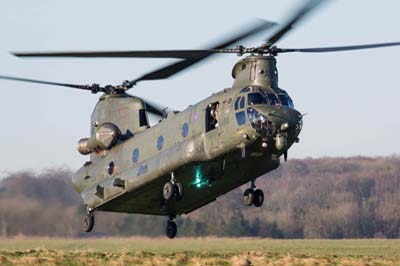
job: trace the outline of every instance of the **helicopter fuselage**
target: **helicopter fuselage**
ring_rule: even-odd
[[[219,196],[278,167],[281,155],[286,153],[292,144],[297,141],[301,128],[301,115],[293,108],[290,97],[286,94],[286,103],[280,95],[283,91],[277,87],[277,74],[274,57],[252,56],[238,62],[232,71],[235,81],[232,87],[218,92],[181,112],[170,112],[167,117],[152,127],[134,132],[131,136],[108,149],[92,153],[91,158],[74,176],[72,181],[89,210],[97,210],[174,216],[192,211],[214,200]],[[170,180],[181,182],[184,190],[184,200],[163,202],[162,195],[163,185]],[[125,95],[104,95],[102,101],[128,101]]]

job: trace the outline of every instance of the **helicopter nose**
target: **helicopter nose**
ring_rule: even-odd
[[[267,106],[268,105],[262,106],[261,105],[254,108],[265,116],[266,116],[268,120],[272,122],[277,130],[281,131],[292,131],[299,128],[302,122],[302,115],[296,110],[292,108],[287,107]]]
[[[291,109],[291,127],[300,131],[302,127],[302,123],[303,115],[301,113],[294,109]]]
[[[266,117],[268,121],[272,123],[275,129],[273,134],[274,134],[275,147],[278,152],[283,152],[295,142],[299,142],[298,136],[302,128],[302,115],[295,109],[283,106],[266,106],[259,106],[255,107],[256,110]]]
[[[302,128],[302,115],[298,111],[294,109],[289,108],[286,110],[284,110],[280,116],[280,121],[275,120],[277,130],[279,131],[276,134],[276,142],[277,140],[276,146],[278,150],[283,150],[294,142],[298,142],[298,136]],[[286,139],[283,143],[286,145],[284,145],[278,141],[282,138]]]

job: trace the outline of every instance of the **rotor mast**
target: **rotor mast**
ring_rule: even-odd
[[[269,55],[265,56],[261,55],[251,55],[241,60],[236,63],[232,70],[232,76],[235,80],[232,87],[242,87],[251,85],[255,86],[259,86],[273,89],[274,90],[278,88],[278,72],[276,66],[276,60],[274,56]]]

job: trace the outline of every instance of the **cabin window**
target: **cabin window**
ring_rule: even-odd
[[[184,123],[182,127],[182,137],[185,137],[183,138],[187,137],[189,131],[189,127],[188,123]]]
[[[132,154],[132,159],[133,163],[137,163],[139,158],[139,152],[138,148],[135,148]]]
[[[107,171],[109,175],[112,175],[113,174],[115,169],[115,166],[114,162],[110,162],[107,168]]]
[[[158,150],[160,151],[163,147],[164,141],[164,140],[163,136],[159,136],[157,140],[157,145],[156,145]]]
[[[219,102],[216,102],[209,104],[206,109],[206,132],[207,132],[216,128],[219,126],[219,117],[220,107]]]
[[[144,126],[148,126],[149,124],[148,125],[148,120],[146,112],[144,109],[140,109],[139,112],[139,119],[140,127]]]

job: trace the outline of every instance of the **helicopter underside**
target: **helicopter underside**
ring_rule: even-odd
[[[208,162],[203,162],[188,164],[174,171],[176,181],[182,183],[184,190],[184,196],[182,200],[164,202],[162,195],[162,189],[164,184],[172,178],[168,175],[164,176],[145,186],[133,192],[128,192],[117,197],[97,207],[96,210],[103,211],[174,216],[189,213],[213,201],[218,197],[258,177],[275,169],[279,166],[279,158],[272,159],[270,155],[259,153],[248,153],[244,159],[239,149],[232,152]]]

